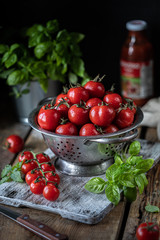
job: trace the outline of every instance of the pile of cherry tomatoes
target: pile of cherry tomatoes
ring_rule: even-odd
[[[58,187],[58,186],[60,182],[60,178],[58,174],[57,174],[54,166],[51,162],[50,157],[46,154],[42,152],[43,153],[38,153],[36,154],[30,151],[23,151],[19,156],[18,158],[19,162],[22,162],[21,170],[22,172],[25,176],[25,180],[28,185],[30,185],[30,189],[32,193],[37,194],[43,194],[43,195],[46,199],[50,201],[54,201],[58,198],[60,193]]]
[[[132,99],[126,98],[122,98],[119,94],[114,92],[110,90],[106,91],[104,86],[101,82],[101,78],[97,77],[95,78],[97,79],[88,81],[84,86],[79,86],[71,87],[66,93],[62,93],[57,96],[55,103],[52,101],[49,103],[42,106],[38,113],[37,120],[40,127],[46,130],[54,132],[58,134],[67,135],[73,135],[86,136],[104,134],[108,133],[112,133],[129,126],[133,123],[136,110],[136,105]]]

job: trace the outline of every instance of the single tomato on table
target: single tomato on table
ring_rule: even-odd
[[[22,150],[24,146],[24,142],[22,138],[20,136],[16,135],[13,134],[13,135],[8,136],[5,142],[5,146],[9,151],[13,153],[17,153],[21,151]]]
[[[159,240],[159,236],[160,230],[158,224],[151,222],[143,222],[145,223],[141,223],[138,227],[136,231],[136,234],[137,240]]]

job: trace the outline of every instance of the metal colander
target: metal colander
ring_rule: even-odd
[[[57,157],[55,161],[55,167],[60,171],[65,174],[76,176],[92,176],[99,175],[105,173],[106,169],[113,163],[113,154],[115,151],[118,152],[122,150],[127,141],[134,139],[138,134],[137,128],[143,119],[143,114],[140,108],[137,108],[137,114],[136,112],[134,123],[129,127],[121,130],[117,132],[108,134],[93,136],[84,137],[80,136],[73,136],[59,135],[49,131],[44,130],[38,125],[37,120],[37,115],[42,105],[45,105],[43,100],[43,104],[38,107],[31,112],[29,116],[28,121],[31,127],[42,134],[45,141],[47,145]],[[48,103],[50,101],[48,98]],[[45,104],[47,101],[45,99]]]

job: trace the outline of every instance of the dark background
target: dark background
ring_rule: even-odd
[[[0,44],[7,40],[14,42],[19,41],[20,35],[19,33],[21,28],[30,26],[36,23],[46,23],[46,21],[57,18],[61,29],[65,28],[69,31],[74,31],[84,33],[85,37],[81,45],[81,49],[83,53],[83,58],[85,62],[86,69],[90,76],[94,77],[98,74],[102,75],[106,74],[105,81],[105,86],[109,89],[114,82],[118,93],[120,90],[119,57],[122,44],[126,36],[126,30],[125,25],[127,21],[134,19],[141,19],[147,21],[148,25],[148,36],[154,47],[155,59],[155,96],[159,96],[160,88],[159,82],[160,76],[160,2],[157,0],[140,0],[120,1],[116,0],[104,1],[76,1],[70,0],[66,1],[56,0],[58,1],[40,0],[10,1],[5,0],[0,2]],[[8,88],[5,83],[5,81],[0,79],[0,85],[1,99],[4,94],[8,96]]]

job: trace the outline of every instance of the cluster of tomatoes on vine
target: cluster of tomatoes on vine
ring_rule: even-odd
[[[42,152],[43,153],[38,153],[36,154],[31,151],[23,151],[19,156],[18,158],[19,162],[22,162],[21,170],[22,172],[25,176],[25,180],[28,185],[30,185],[30,189],[32,193],[40,195],[41,193],[47,200],[51,201],[55,201],[58,198],[60,193],[58,187],[58,186],[60,182],[60,178],[58,174],[57,174],[54,166],[51,162],[51,161],[50,157],[46,154]]]
[[[49,103],[42,106],[38,113],[37,120],[40,127],[46,130],[54,132],[58,134],[67,135],[73,135],[86,136],[103,134],[108,133],[112,133],[129,126],[133,123],[136,110],[136,105],[132,99],[126,98],[122,98],[119,94],[114,92],[110,90],[106,91],[104,86],[101,80],[103,79],[98,76],[93,80],[89,80],[84,86],[77,86],[69,88],[66,93],[62,93],[57,96],[55,103],[52,101]]]

